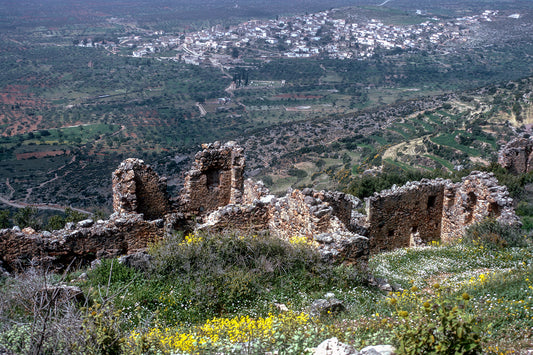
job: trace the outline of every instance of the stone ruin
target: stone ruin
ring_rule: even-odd
[[[143,214],[144,218],[150,220],[161,218],[166,214],[170,212],[170,203],[167,194],[166,179],[160,178],[152,168],[139,159],[130,158],[123,161],[115,171],[112,176],[113,204],[114,211],[120,214],[125,214],[132,213]]]
[[[183,192],[180,198],[180,210],[184,212],[200,215],[204,213],[226,205],[240,203],[242,198],[245,162],[243,149],[234,142],[229,142],[223,145],[216,141],[215,143],[202,145],[203,150],[197,153],[191,170],[186,174]]]
[[[513,208],[513,201],[510,197],[507,188],[499,185],[497,180],[492,173],[474,171],[457,183],[453,183],[449,180],[439,179],[430,180],[424,179],[418,182],[409,182],[405,185],[376,193],[366,201],[367,214],[365,222],[367,226],[370,243],[370,254],[402,247],[407,247],[426,244],[432,241],[439,241],[448,242],[461,237],[467,227],[488,217],[494,218],[502,223],[509,224],[521,223]]]
[[[223,143],[203,144],[203,150],[197,154],[192,168],[186,176],[183,191],[173,202],[166,192],[166,182],[140,159],[126,159],[113,174],[113,202],[114,212],[107,221],[86,220],[57,231],[34,232],[30,227],[21,231],[18,227],[0,230],[0,262],[10,270],[20,270],[32,265],[45,265],[59,269],[71,264],[84,264],[103,257],[114,257],[143,251],[152,243],[176,231],[213,230],[266,231],[285,240],[303,239],[316,248],[326,260],[365,266],[370,253],[423,244],[435,240],[447,241],[459,237],[467,226],[490,216],[506,223],[518,223],[507,189],[499,185],[492,174],[474,172],[459,183],[441,179],[413,182],[375,194],[366,201],[366,215],[360,214],[364,203],[355,197],[339,192],[290,189],[284,197],[274,197],[262,183],[244,179],[244,151],[234,142]]]
[[[502,147],[498,156],[498,163],[510,172],[516,174],[526,173],[532,171],[533,171],[533,138],[518,137],[512,140]]]

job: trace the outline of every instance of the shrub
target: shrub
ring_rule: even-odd
[[[519,247],[523,247],[527,245],[528,241],[527,237],[522,234],[520,226],[503,224],[492,218],[488,218],[469,227],[468,227],[463,238],[463,242],[471,244],[481,245],[488,248]]]
[[[477,354],[481,352],[481,331],[477,325],[477,320],[466,313],[465,308],[467,308],[470,297],[466,292],[461,297],[449,299],[444,297],[440,285],[435,284],[435,297],[425,301],[421,299],[415,286],[411,295],[418,303],[416,307],[409,312],[401,309],[397,298],[393,297],[390,301],[396,308],[397,313],[401,320],[395,332],[398,354]]]

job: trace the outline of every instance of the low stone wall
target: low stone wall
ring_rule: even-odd
[[[42,232],[38,233],[29,228],[21,230],[17,228],[0,230],[0,248],[4,265],[9,270],[21,270],[31,266],[43,266],[55,269],[63,269],[72,263],[75,266],[86,264],[92,260],[123,255],[146,249],[148,245],[160,239],[163,235],[164,220],[144,221],[142,215],[130,214],[94,223],[90,220],[83,221],[76,224],[70,224],[64,229],[51,232]]]

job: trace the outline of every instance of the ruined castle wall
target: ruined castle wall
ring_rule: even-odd
[[[440,239],[444,189],[447,180],[438,179],[434,180],[424,180],[417,182],[410,182],[400,188],[395,188],[375,194],[367,200],[367,217],[371,254],[403,247],[407,247]]]
[[[509,142],[500,150],[498,158],[498,163],[510,172],[516,174],[526,173],[532,171],[533,171],[533,138],[515,138]]]
[[[503,223],[509,224],[520,223],[512,205],[513,201],[508,192],[507,187],[499,185],[497,180],[492,173],[475,171],[468,176],[462,179],[462,182],[455,184],[449,184],[444,192],[443,211],[443,217],[441,239],[444,241],[450,241],[461,237],[464,233],[467,227],[488,217],[492,217]]]
[[[186,175],[184,186],[180,199],[180,211],[199,215],[214,211],[218,208],[229,204],[240,203],[242,198],[243,186],[243,176],[245,164],[244,160],[243,149],[234,142],[229,142],[223,145],[216,141],[215,143],[202,145],[204,150],[196,154],[192,169]]]
[[[286,196],[278,199],[273,199],[270,205],[270,216],[269,227],[270,231],[282,238],[288,240],[294,237],[304,236],[310,240],[317,234],[336,231],[348,231],[347,227],[333,214],[333,208],[326,203],[315,196],[315,191],[311,189],[304,189],[303,191],[297,190],[289,191]]]
[[[130,158],[123,161],[115,171],[112,176],[113,202],[114,211],[120,214],[129,213],[142,213],[145,219],[150,220],[161,218],[170,211],[170,204],[168,196],[166,192],[166,180],[159,177],[149,165],[145,164],[142,160]]]
[[[336,191],[323,191],[316,192],[313,196],[327,203],[332,209],[332,214],[338,218],[347,228],[353,231],[352,229],[354,221],[353,220],[354,210],[355,210],[363,206],[362,201],[356,197],[351,195]]]
[[[76,225],[71,224],[66,229],[50,232],[36,232],[30,229],[19,230],[15,229],[8,229],[0,230],[0,249],[2,253],[0,257],[3,263],[8,269],[21,270],[32,265],[44,266],[56,269],[62,269],[71,264],[77,266],[99,258],[110,257],[133,253],[146,248],[149,244],[161,239],[163,235],[163,220],[149,221],[143,221],[140,215],[129,214],[129,218],[120,218],[94,223],[89,220],[81,222]]]

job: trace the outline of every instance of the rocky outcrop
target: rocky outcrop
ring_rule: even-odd
[[[498,156],[498,163],[510,172],[516,174],[526,173],[532,171],[533,171],[533,138],[526,138],[520,137],[512,140],[502,147]]]
[[[507,187],[499,185],[497,180],[492,173],[475,171],[463,178],[461,182],[447,185],[444,192],[441,241],[449,241],[461,237],[467,227],[488,217],[493,218],[504,224],[518,224],[520,221],[513,208],[513,200],[509,195]]]
[[[120,214],[137,213],[142,213],[145,219],[150,220],[161,218],[170,211],[170,203],[166,191],[166,179],[160,178],[149,165],[145,164],[143,160],[130,158],[122,162],[112,175],[113,205],[114,211]]]
[[[202,145],[203,150],[197,153],[192,168],[187,174],[185,178],[184,188],[180,197],[180,210],[185,213],[197,215],[201,215],[209,213],[220,207],[241,202],[243,190],[245,161],[243,151],[243,149],[234,142],[230,142],[223,144],[216,142],[215,143]]]

